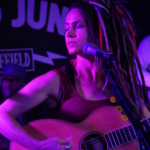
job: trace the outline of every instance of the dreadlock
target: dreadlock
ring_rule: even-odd
[[[75,4],[70,8],[79,8],[84,18],[89,31],[94,43],[99,47],[111,53],[117,57],[120,63],[119,67],[118,84],[123,90],[126,96],[130,102],[135,108],[141,116],[143,116],[142,111],[142,107],[145,103],[148,109],[150,110],[150,106],[146,88],[142,71],[141,66],[136,53],[135,30],[133,20],[130,14],[124,6],[118,1],[116,3],[108,0],[98,0],[92,1],[87,0],[82,3]],[[115,62],[111,62],[110,66],[113,74],[115,75],[117,71],[117,66]],[[142,81],[141,85],[138,75],[138,69],[141,76]],[[99,63],[99,71],[101,67],[101,60]]]

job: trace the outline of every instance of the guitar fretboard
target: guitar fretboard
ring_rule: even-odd
[[[137,138],[139,138],[139,136],[140,136],[138,131],[134,129],[135,128],[131,125],[123,128],[121,128],[112,132],[110,132],[106,134],[105,133],[105,137],[110,148],[113,148],[125,143]],[[142,122],[145,126],[149,128],[150,126],[150,118],[148,119],[144,119]],[[145,129],[147,128],[143,127],[145,131],[147,130]]]

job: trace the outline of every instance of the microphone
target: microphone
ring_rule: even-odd
[[[102,50],[94,45],[93,43],[88,43],[88,42],[84,44],[83,43],[82,49],[83,53],[89,55],[93,55],[103,59],[110,60],[116,60],[117,58],[113,55],[103,50]]]

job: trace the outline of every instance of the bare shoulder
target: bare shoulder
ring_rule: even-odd
[[[54,83],[59,82],[59,77],[58,73],[54,70],[50,70],[52,71],[49,71],[46,73],[37,77],[32,81],[30,82],[35,82],[43,88],[43,86],[48,85],[50,82],[50,84]]]
[[[53,95],[51,96],[58,97],[55,95],[58,95],[60,91],[61,87],[61,84],[59,75],[57,71],[56,70],[52,70],[38,77],[38,80],[40,84],[39,85],[42,91],[46,92],[48,95]]]

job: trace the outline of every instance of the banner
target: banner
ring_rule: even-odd
[[[52,1],[50,0],[1,0],[0,3],[0,74],[4,65],[10,63],[14,63],[18,64],[22,66],[26,69],[27,73],[28,81],[39,75],[43,74],[51,69],[65,65],[68,60],[68,53],[65,45],[64,34],[65,33],[64,26],[66,16],[69,10],[70,3],[66,0],[61,1],[57,0]]]
[[[16,63],[26,68],[28,81],[56,67],[64,66],[68,59],[68,53],[65,45],[64,34],[65,33],[64,26],[65,18],[69,10],[70,4],[74,1],[80,1],[82,0],[73,0],[73,1],[67,0],[0,0],[0,73],[1,73],[3,66],[8,63]],[[149,16],[149,7],[150,1],[148,0],[142,1],[138,3],[134,0],[133,0],[128,3],[124,3],[128,9],[132,16],[135,23],[137,34],[136,41],[137,39],[137,45],[143,37],[149,34],[150,27]],[[123,2],[120,0],[116,1],[119,2]]]

